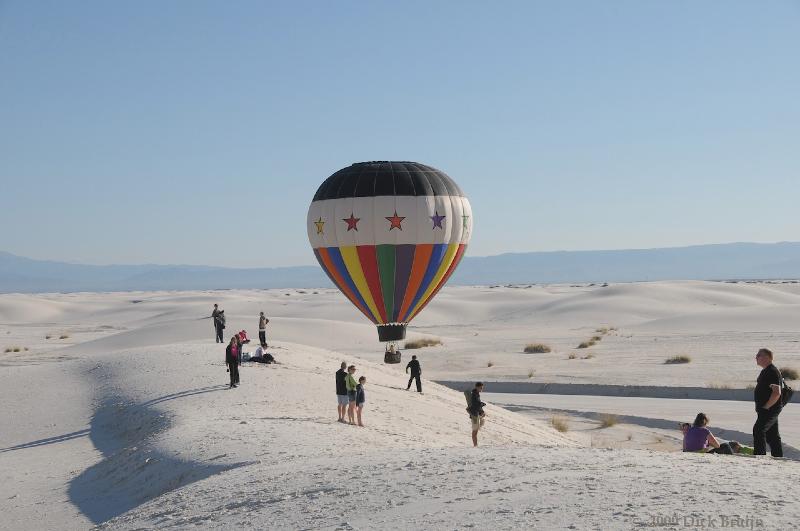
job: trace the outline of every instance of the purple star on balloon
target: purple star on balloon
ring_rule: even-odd
[[[439,228],[443,229],[443,224],[442,226],[443,220],[447,217],[443,215],[438,215],[438,211],[435,211],[435,215],[430,217],[433,222],[433,225],[432,230],[438,227]]]

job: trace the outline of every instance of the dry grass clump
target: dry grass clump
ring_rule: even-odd
[[[609,329],[604,327],[603,328],[599,328],[595,330],[596,333],[601,334],[605,334],[609,332]]]
[[[601,336],[595,335],[597,336],[593,336],[591,339],[592,342],[598,342],[602,340],[602,336]]]
[[[530,370],[528,373],[528,378],[532,378],[535,374],[535,370]]]
[[[63,340],[64,339],[68,339],[70,336],[67,334],[63,334],[59,336],[59,339]]]
[[[664,363],[667,364],[683,364],[691,362],[691,358],[686,355],[678,355],[667,359]]]
[[[576,357],[578,356],[574,353],[570,353],[568,356],[568,359],[571,360],[578,358]]]
[[[490,368],[494,366],[494,362],[490,361],[487,363],[487,367]]]
[[[565,417],[559,416],[553,416],[551,419],[551,424],[553,428],[562,433],[566,433],[569,429],[569,425],[568,421]]]
[[[590,353],[588,354],[582,358],[586,360],[594,358],[595,356],[596,355]]]
[[[547,344],[536,343],[534,344],[527,344],[524,348],[524,353],[547,353],[551,352],[551,348]]]
[[[438,339],[434,338],[424,338],[416,340],[407,341],[404,346],[405,349],[416,349],[433,346],[442,345],[442,341]]]
[[[600,428],[606,428],[611,427],[619,423],[619,416],[612,414],[601,414],[599,417],[600,424]]]
[[[791,380],[796,380],[800,379],[800,374],[797,369],[788,367],[784,367],[779,369],[784,379]]]
[[[595,345],[597,341],[593,341],[592,340],[588,341],[585,341],[580,343],[577,347],[578,349],[582,349],[589,348]]]
[[[707,384],[707,387],[713,389],[732,389],[732,387],[730,384],[722,382],[711,382]]]
[[[45,339],[48,340],[52,338],[53,336],[49,334],[45,336]]]
[[[7,347],[6,349],[5,347],[4,353],[8,353],[13,352],[13,347]]]

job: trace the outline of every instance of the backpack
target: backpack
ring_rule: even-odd
[[[783,377],[781,377],[781,389],[780,402],[782,407],[786,406],[790,402],[794,392],[793,388],[788,385]]]

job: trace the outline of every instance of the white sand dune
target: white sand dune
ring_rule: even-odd
[[[778,354],[778,365],[800,365],[800,348],[791,325],[800,315],[799,285],[667,282],[603,287],[446,288],[409,331],[409,337],[438,336],[445,344],[416,351],[423,363],[425,394],[406,392],[403,366],[385,366],[374,329],[333,289],[0,296],[0,505],[2,529],[84,529],[96,523],[107,529],[176,528],[461,528],[465,527],[611,529],[641,528],[661,518],[739,517],[757,519],[768,528],[789,529],[800,517],[800,510],[784,496],[800,478],[800,462],[589,448],[584,434],[555,432],[544,416],[518,414],[490,405],[480,448],[472,449],[463,394],[431,383],[432,378],[686,385],[720,382],[744,387],[758,373],[751,356],[757,346],[771,346]],[[214,301],[225,307],[230,330],[245,328],[253,335],[259,309],[270,315],[270,342],[279,366],[243,366],[241,388],[227,390],[222,346],[214,344],[209,312]],[[342,360],[355,363],[368,379],[364,429],[336,423],[332,375]],[[746,432],[753,420],[743,412],[724,418],[726,429]],[[573,349],[601,327],[616,327],[591,349]],[[554,347],[550,354],[522,354],[525,343],[542,341]],[[689,352],[694,361],[684,366],[663,365],[666,356]],[[780,419],[792,423],[794,403]],[[674,410],[657,418],[669,419],[680,413]]]

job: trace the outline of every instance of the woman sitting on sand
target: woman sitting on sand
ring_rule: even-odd
[[[702,412],[697,414],[693,425],[684,431],[683,448],[683,452],[706,452],[713,448],[715,449],[720,447],[720,444],[707,427],[709,420],[707,416]]]

